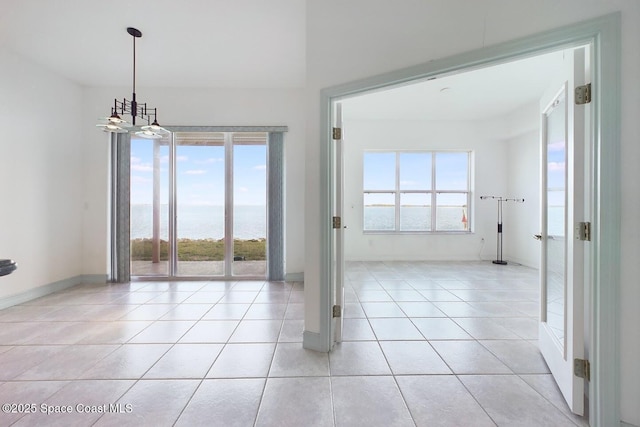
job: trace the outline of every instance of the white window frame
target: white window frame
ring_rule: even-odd
[[[364,161],[366,155],[372,153],[395,153],[395,189],[376,190],[364,188],[364,181],[363,179],[362,219],[362,228],[364,234],[468,234],[472,232],[471,208],[472,192],[471,179],[473,154],[472,150],[363,150],[363,177],[364,179]],[[436,158],[438,153],[467,153],[467,190],[458,190],[436,189]],[[431,189],[400,190],[400,154],[418,154],[431,153]],[[431,204],[431,221],[429,230],[400,230],[400,222],[401,194],[426,194],[430,196]],[[466,211],[467,228],[463,230],[437,230],[437,198],[438,194],[467,194]],[[393,194],[395,205],[395,226],[394,230],[372,229],[365,229],[365,207],[364,199],[366,194]]]

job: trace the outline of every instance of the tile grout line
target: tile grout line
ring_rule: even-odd
[[[279,332],[278,332],[271,357],[270,363],[264,378],[264,382],[256,410],[254,419],[253,426],[256,427],[261,408],[262,408],[264,398],[270,373],[274,362],[280,335],[284,324],[284,318],[286,314],[286,308],[281,320]],[[291,295],[289,290],[289,295],[287,301],[287,307],[288,307]]]
[[[279,346],[281,344],[280,337],[284,329],[285,322],[288,309],[293,302],[292,299],[293,286],[287,290],[287,301],[284,313],[278,319],[280,322],[278,332],[273,345],[273,351],[269,363],[269,367],[265,375],[265,376],[256,377],[264,380],[264,382],[260,396],[254,419],[254,426],[257,425],[258,417],[260,411],[264,404],[265,391],[267,383],[270,378],[294,378],[325,377],[324,375],[320,376],[299,374],[300,376],[291,377],[277,376],[270,376]],[[386,278],[391,271],[382,275],[385,278],[381,279],[375,279],[375,281],[390,298],[393,303],[399,308],[400,313],[404,314],[403,318],[408,319],[411,323],[412,326],[418,330],[423,339],[417,340],[409,340],[407,341],[423,342],[427,342],[435,353],[450,370],[452,374],[440,374],[447,376],[455,376],[458,382],[462,384],[467,393],[471,395],[476,402],[493,422],[493,418],[490,417],[486,410],[478,401],[460,379],[466,376],[476,375],[480,374],[471,374],[467,375],[454,373],[451,369],[448,363],[444,360],[433,346],[431,341],[426,339],[426,338],[420,329],[415,325],[414,321],[416,317],[412,317],[408,315],[406,310],[401,307],[395,299],[393,291],[396,290],[393,286],[386,287],[381,285],[380,281],[395,280],[391,278]],[[271,305],[271,302],[256,302],[258,296],[265,286],[266,282],[265,281],[260,290],[252,300],[248,307],[244,312],[235,327],[221,347],[216,357],[211,361],[207,371],[202,377],[192,378],[199,381],[197,385],[185,403],[173,424],[177,424],[189,405],[203,385],[204,384],[208,374],[224,350],[229,344],[233,344],[230,341],[233,335],[237,330],[240,324],[245,320],[252,320],[247,318],[247,316],[250,311],[256,304]],[[356,303],[360,308],[364,316],[361,320],[367,319],[366,326],[367,324],[374,338],[371,340],[364,340],[370,342],[376,341],[378,344],[378,348],[384,358],[386,364],[389,369],[390,374],[393,378],[397,388],[400,392],[404,405],[412,419],[413,423],[416,424],[417,422],[406,400],[398,381],[398,377],[409,376],[429,376],[426,374],[395,374],[392,369],[387,356],[382,347],[382,341],[387,342],[392,342],[395,340],[380,340],[371,323],[371,317],[365,312],[356,290],[354,292]],[[211,307],[196,319],[178,319],[174,321],[193,321],[193,324],[179,337],[168,344],[170,344],[165,352],[157,358],[153,364],[138,378],[134,380],[129,388],[123,392],[118,400],[121,400],[131,389],[133,387],[141,381],[144,381],[143,377],[155,366],[159,363],[162,358],[166,356],[166,354],[178,345],[180,340],[187,334],[198,324],[205,321],[205,316],[217,305],[219,305],[219,300],[216,302],[211,304]],[[76,343],[64,345],[58,345],[65,347],[79,345],[114,345],[115,349],[110,353],[106,354],[101,360],[105,359],[114,352],[126,345],[138,345],[142,346],[148,343],[131,343],[130,341],[152,325],[159,322],[170,321],[172,320],[163,318],[182,305],[186,306],[190,305],[183,300],[170,310],[159,318],[151,321],[147,326],[135,334],[126,341],[117,343],[101,343],[97,344],[85,343]],[[329,370],[328,374],[329,382],[329,392],[331,405],[333,424],[336,425],[338,421],[338,417],[335,406],[333,383],[332,378],[354,376],[352,375],[333,375],[331,369],[331,357],[328,355],[328,366]],[[520,341],[531,342],[531,340],[523,338],[522,329],[519,334],[503,326],[495,319],[505,319],[509,317],[500,317],[494,318],[490,313],[484,318],[490,319],[496,322],[496,324],[508,330],[522,339],[514,341]],[[116,304],[110,303],[102,304],[70,304],[61,305],[57,311],[61,311],[65,309],[65,307],[92,306],[100,307],[101,306],[115,306]],[[465,340],[468,341],[474,341],[479,344],[490,354],[491,354],[503,363],[504,363],[503,359],[497,356],[496,353],[483,345],[478,338],[471,336],[473,340]],[[554,404],[551,400],[541,395],[541,393],[535,388],[536,393],[542,396],[546,402],[550,403],[559,411],[563,413],[564,417],[573,422],[564,412],[560,411],[560,408]],[[499,375],[501,376],[518,377],[522,382],[526,383],[523,378],[523,373],[515,374],[511,368],[508,369],[513,373],[509,374],[505,373]],[[155,304],[150,300],[145,303],[137,305],[129,310],[131,311],[143,306],[152,306]],[[445,318],[453,322],[460,327],[461,327],[448,313],[443,313]],[[393,273],[402,277],[401,267],[394,267]],[[408,279],[399,279],[405,281],[415,291],[424,296],[421,292],[410,283]],[[518,310],[518,317],[529,318],[525,313]],[[389,376],[389,374],[382,375],[359,375],[365,377],[370,377]],[[188,378],[159,378],[155,380],[187,379]],[[11,345],[9,351],[14,348],[19,347],[26,347],[26,345]],[[110,323],[122,320],[119,318],[116,320],[103,321],[106,323]],[[0,323],[27,323],[23,321],[17,321],[15,322],[0,322]],[[143,289],[144,289],[144,286],[136,290],[129,292],[132,294]],[[451,290],[442,288],[444,290],[457,297]],[[75,379],[69,381],[82,381],[89,380],[91,379]],[[509,305],[503,301],[497,301],[503,306]],[[21,380],[8,380],[7,382],[20,382]],[[93,368],[94,364],[86,369],[85,372]],[[433,302],[425,298],[426,302],[433,304]],[[223,319],[210,319],[213,322]],[[31,380],[32,382],[43,381],[45,380]],[[47,344],[46,346],[59,346],[52,344]],[[159,292],[159,296],[167,292]],[[55,395],[63,389],[61,389],[53,394]],[[482,341],[495,341],[490,339]],[[38,344],[30,344],[33,346],[38,346]],[[3,353],[7,352],[0,352],[0,358]],[[533,389],[533,387],[527,384],[528,387]],[[77,309],[78,313],[83,309]],[[435,309],[440,310],[437,305]],[[473,317],[466,317],[469,319],[473,319]],[[251,341],[251,343],[255,343],[258,341]],[[88,324],[88,321],[81,321]],[[413,280],[423,280],[414,278]],[[204,285],[199,289],[204,289]],[[480,280],[478,279],[468,279],[471,280]],[[198,292],[196,290],[192,295]],[[466,301],[464,302],[468,304],[470,302]],[[479,303],[484,301],[475,301]],[[353,340],[357,342],[362,340]],[[246,377],[237,377],[241,379]],[[261,319],[252,319],[255,320],[263,320]],[[501,279],[493,279],[497,281]],[[231,292],[230,288],[227,292]],[[123,296],[118,299],[125,298]],[[65,322],[62,320],[58,322]],[[27,382],[29,380],[22,380]],[[296,343],[300,344],[297,340]],[[160,305],[162,302],[158,302]],[[96,364],[101,361],[97,361]],[[156,298],[155,296],[152,300]],[[101,416],[98,420],[102,418]],[[33,367],[28,368],[32,369]]]

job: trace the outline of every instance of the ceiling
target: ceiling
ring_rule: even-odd
[[[130,86],[132,78],[132,38],[125,30],[130,26],[138,28],[144,35],[136,41],[137,87],[208,88],[304,88],[306,78],[306,0],[111,0],[107,3],[88,0],[0,0],[3,4],[0,19],[0,44],[83,86]],[[345,100],[345,118],[430,120],[479,119],[494,117],[536,100],[545,89],[551,74],[562,62],[562,53],[558,52],[498,66],[439,78]]]
[[[303,87],[305,82],[305,33],[306,29],[305,0],[111,0],[107,2],[92,0],[1,0],[0,27],[0,42],[16,52],[84,86],[130,86],[132,79],[132,38],[126,31],[127,26],[138,28],[144,35],[136,41],[138,87],[209,87],[278,88]]]
[[[503,116],[521,107],[538,101],[551,82],[554,74],[563,68],[564,55],[563,51],[559,51],[512,62],[404,85],[343,100],[343,120],[484,120]]]

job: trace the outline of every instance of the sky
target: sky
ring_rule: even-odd
[[[468,176],[469,152],[437,152],[435,156],[435,182],[436,190],[468,190],[469,183]],[[399,184],[400,190],[415,190],[430,191],[432,187],[432,152],[399,152],[400,169]],[[364,170],[363,183],[364,190],[396,190],[396,152],[365,152],[363,170]],[[390,194],[367,194],[365,198],[367,203],[380,204],[394,204],[394,196]],[[424,195],[412,194],[402,194],[401,204],[424,205],[427,200]],[[466,196],[440,194],[437,203],[450,204],[466,203]]]
[[[224,205],[225,173],[224,146],[194,146],[178,145],[176,149],[176,173],[177,197],[179,205]],[[266,145],[235,145],[234,150],[234,205],[266,205]],[[153,140],[143,139],[131,139],[131,204],[151,204],[153,195]],[[169,150],[168,146],[160,146],[160,182],[161,204],[168,204],[168,182]]]
[[[547,121],[547,186],[548,190],[547,195],[547,201],[548,205],[557,207],[565,205],[566,169],[566,113],[565,98],[563,95],[553,109],[546,114]]]

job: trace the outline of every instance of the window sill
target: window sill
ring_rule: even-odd
[[[469,235],[476,234],[472,231],[464,230],[457,231],[453,230],[445,231],[395,231],[373,230],[364,230],[361,232],[365,235]]]

